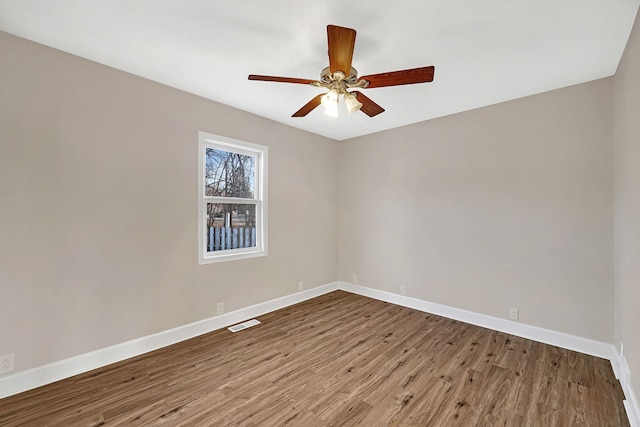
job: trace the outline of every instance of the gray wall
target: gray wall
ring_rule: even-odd
[[[635,25],[615,77],[615,216],[615,276],[616,344],[624,342],[624,354],[632,373],[632,385],[637,395],[640,391],[640,311],[637,307],[640,302],[640,83],[637,78],[640,74],[640,22],[637,17]]]
[[[30,368],[214,316],[217,302],[224,301],[227,312],[296,292],[299,280],[308,288],[332,282],[337,278],[337,192],[337,142],[304,132],[0,32],[0,282],[0,354],[16,353],[16,371]],[[199,130],[269,146],[269,253],[268,257],[199,266],[197,254],[197,151]]]
[[[406,295],[493,316],[507,318],[509,307],[519,308],[521,322],[611,343],[613,336],[613,221],[612,79],[609,78],[346,141],[339,146],[340,193],[339,208],[340,280],[350,281],[355,273],[362,285],[397,293],[401,285],[406,286]]]

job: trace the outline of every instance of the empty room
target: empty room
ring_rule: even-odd
[[[86,1],[0,0],[0,426],[549,426],[640,427],[640,120],[640,0],[497,1],[297,2],[287,0],[231,2],[196,0]]]

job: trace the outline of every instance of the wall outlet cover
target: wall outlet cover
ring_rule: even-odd
[[[11,372],[14,370],[14,366],[15,354],[11,353],[12,354],[8,354],[0,356],[0,375],[3,374]]]

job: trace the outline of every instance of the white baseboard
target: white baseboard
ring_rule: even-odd
[[[329,284],[299,292],[217,316],[154,334],[104,348],[38,367],[18,372],[0,378],[0,398],[6,397],[69,377],[149,352],[178,342],[241,322],[327,293],[339,289],[338,282]]]
[[[637,399],[631,384],[631,378],[630,369],[624,356],[617,351],[615,353],[615,361],[612,359],[612,365],[616,363],[619,374],[620,372],[619,380],[626,399],[624,404],[630,423],[631,427],[640,427],[640,407]]]
[[[340,281],[296,293],[176,328],[87,353],[42,366],[20,372],[0,378],[0,398],[12,395],[120,361],[253,318],[336,290],[342,290],[433,314],[522,337],[610,360],[615,374],[620,380],[626,399],[624,403],[632,427],[640,427],[640,412],[637,400],[631,387],[629,369],[624,357],[618,353],[614,345],[606,343],[473,312]]]
[[[623,402],[631,427],[640,427],[640,408],[638,404],[632,389],[631,389],[629,384],[627,388],[623,387],[625,394],[625,398],[626,398]]]
[[[469,311],[383,291],[339,281],[340,288],[350,292],[414,309],[438,315],[452,319],[529,339],[599,357],[611,360],[615,352],[615,347],[611,344],[550,330],[513,321],[494,317]]]

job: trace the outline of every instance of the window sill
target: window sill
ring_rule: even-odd
[[[255,251],[243,251],[231,253],[218,254],[202,257],[199,260],[199,265],[203,265],[222,262],[253,258],[265,256],[268,254],[266,250],[257,250]]]

